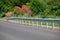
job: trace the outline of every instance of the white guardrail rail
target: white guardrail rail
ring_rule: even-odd
[[[60,31],[60,19],[55,19],[43,18],[25,18],[21,17],[23,18],[9,18],[6,20],[19,23],[24,24],[29,24],[36,25],[38,27],[43,27],[43,26],[47,28],[51,28],[50,27],[54,30],[56,28],[58,28]]]

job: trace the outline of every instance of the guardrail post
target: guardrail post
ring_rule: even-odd
[[[54,31],[54,22],[52,22],[52,27]]]
[[[25,21],[24,19],[24,23],[25,25]]]
[[[23,23],[24,25],[24,20],[22,21]]]
[[[60,22],[58,22],[59,28],[60,26]]]
[[[30,19],[29,21],[29,26],[30,24]]]
[[[20,25],[20,21],[19,19],[19,23]]]
[[[59,32],[60,30],[60,21],[59,23]]]
[[[24,19],[24,23],[25,25],[25,21]]]
[[[38,20],[37,22],[37,29],[38,27]]]
[[[21,21],[20,19],[20,23],[21,25]]]
[[[18,21],[17,19],[17,23],[20,23]]]
[[[20,23],[21,25],[21,20],[19,21]]]
[[[17,20],[16,21],[17,23]]]
[[[22,25],[22,21],[21,19],[21,23]]]
[[[34,26],[34,21],[32,21],[32,25]]]
[[[46,26],[48,29],[48,22],[46,22]]]
[[[42,21],[40,25],[42,28]]]
[[[23,25],[23,21],[22,19],[22,23]]]

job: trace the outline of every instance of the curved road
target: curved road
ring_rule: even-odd
[[[60,32],[59,32],[52,30],[45,29],[41,28],[38,29],[31,26],[24,25],[13,23],[8,22],[0,21],[0,40],[60,40]]]

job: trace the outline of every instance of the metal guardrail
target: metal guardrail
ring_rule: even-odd
[[[43,24],[41,23],[45,22],[46,24],[46,28],[50,28],[49,27],[48,25],[50,21],[52,25],[52,29],[54,29],[55,25],[54,27],[54,24],[57,23],[59,24],[59,28],[60,28],[60,19],[54,19],[42,18],[9,18],[6,20],[20,20],[21,23],[23,23],[23,21],[29,21],[29,25],[31,20],[33,26],[35,21],[36,23],[37,21],[37,26],[40,26],[38,25],[42,26]],[[40,21],[40,25],[39,23]]]

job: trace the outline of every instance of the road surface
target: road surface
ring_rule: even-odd
[[[45,29],[41,28],[38,29],[34,27],[30,26],[24,25],[13,23],[8,22],[0,21],[0,40],[60,40],[60,32],[59,32],[52,30]]]

